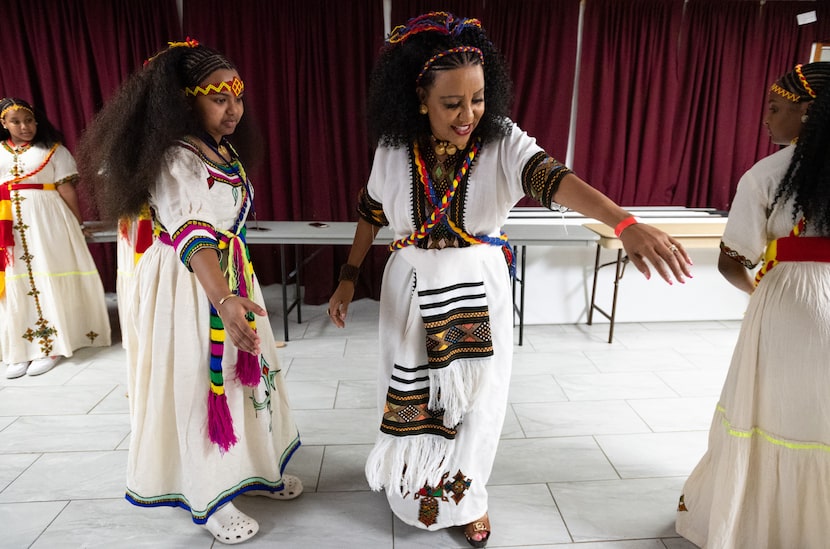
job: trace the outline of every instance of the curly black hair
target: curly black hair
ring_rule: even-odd
[[[811,231],[820,236],[830,236],[830,84],[830,62],[815,62],[799,68],[815,95],[812,104],[808,107],[806,120],[800,132],[790,165],[776,193],[775,202],[782,201],[794,197],[793,223],[803,214]],[[788,91],[800,93],[796,86],[791,89],[786,85],[787,79],[783,77],[779,82]]]
[[[466,46],[478,48],[482,52],[485,87],[485,112],[474,133],[485,142],[497,139],[510,132],[509,111],[512,99],[512,84],[505,59],[489,39],[477,20],[462,19],[443,12],[434,12],[411,19],[403,26],[396,28],[382,49],[370,76],[367,109],[369,134],[373,145],[381,144],[394,147],[403,146],[430,134],[428,118],[419,113],[420,102],[416,90],[418,86],[428,88],[434,81],[436,70],[472,64],[482,64],[479,55],[466,52],[451,53],[435,61],[418,81],[419,76],[426,62],[437,54],[454,48]]]
[[[191,107],[193,99],[185,96],[184,88],[198,85],[215,70],[226,68],[236,70],[235,66],[220,53],[202,45],[169,47],[149,60],[145,66],[127,79],[82,134],[76,157],[82,185],[88,185],[97,205],[102,219],[108,220],[137,215],[148,200],[149,191],[160,173],[164,152],[178,140],[188,135],[204,135],[200,121]],[[236,149],[244,151],[251,139],[245,124],[240,124],[234,134],[233,143]]]
[[[43,111],[22,99],[16,98],[2,98],[0,101],[0,113],[5,112],[9,109],[20,108],[30,111],[33,115],[37,124],[37,130],[34,138],[31,142],[32,145],[41,145],[50,147],[56,143],[63,143],[64,139],[62,132],[55,127],[48,119]],[[0,126],[0,140],[5,140],[10,138],[10,132],[4,127]]]

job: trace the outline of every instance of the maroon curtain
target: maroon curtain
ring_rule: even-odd
[[[677,108],[680,78],[676,71],[676,42],[684,0],[588,0],[585,8],[573,169],[584,179],[617,202],[626,205],[671,204],[671,195],[667,185],[672,175],[669,164],[672,119]]]
[[[740,175],[773,148],[762,125],[767,90],[771,81],[798,62],[807,62],[810,44],[830,31],[827,5],[809,2],[768,0],[764,5],[755,0],[636,0],[623,3],[613,0],[587,0],[574,166],[589,182],[624,205],[675,205],[727,209]],[[817,9],[820,22],[801,27],[796,24],[796,13]]]
[[[139,3],[127,0],[79,0],[71,2],[56,2],[52,0],[3,1],[4,30],[0,34],[0,48],[4,53],[4,59],[0,66],[0,95],[24,98],[44,110],[50,121],[64,133],[67,147],[72,151],[89,120],[129,73],[141,66],[143,60],[166,44],[170,37],[178,34],[179,26],[175,0],[143,0]],[[91,249],[106,289],[113,292],[115,286],[115,247],[111,244],[92,244]],[[97,214],[93,205],[84,197],[82,183],[78,193],[84,219],[97,219]]]
[[[519,5],[513,0],[487,0],[483,23],[490,37],[507,59],[514,86],[513,120],[536,139],[547,152],[561,160],[565,160],[569,130],[571,103],[576,62],[579,2],[571,0],[523,0]]]
[[[737,1],[691,0],[687,6],[679,48],[680,67],[688,67],[680,93],[680,103],[689,107],[687,112],[679,112],[675,122],[672,158],[679,159],[672,203],[693,206],[707,206],[728,209],[740,176],[759,159],[775,150],[762,123],[770,83],[797,63],[808,61],[810,43],[817,38],[818,24],[798,26],[795,14],[819,7],[808,2],[768,1],[763,6],[755,2]]]
[[[356,196],[368,179],[372,155],[365,118],[365,98],[370,69],[383,39],[382,3],[378,0],[356,0],[336,4],[336,10],[328,0],[305,0],[301,2],[242,2],[233,4],[232,25],[227,17],[216,17],[229,7],[224,0],[183,0],[183,25],[185,33],[227,54],[238,66],[245,85],[246,116],[257,120],[265,152],[264,164],[253,172],[256,218],[266,220],[356,220]],[[328,300],[348,250],[324,248],[305,269],[305,302],[320,303]],[[357,294],[377,297],[382,265],[388,252],[376,246],[364,264]],[[252,256],[262,283],[279,280],[278,250],[254,246]],[[305,246],[302,256],[307,257],[315,250]],[[290,265],[296,258],[287,257]]]

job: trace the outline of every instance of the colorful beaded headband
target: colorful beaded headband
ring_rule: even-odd
[[[394,28],[386,41],[391,44],[396,44],[403,43],[411,37],[422,32],[435,32],[449,36],[457,36],[465,29],[471,27],[481,28],[481,22],[477,19],[472,18],[462,19],[458,19],[450,13],[444,12],[431,12],[407,21],[406,25],[401,25]]]
[[[416,79],[416,85],[419,84],[423,76],[430,68],[434,62],[448,55],[455,53],[472,52],[478,55],[483,65],[484,63],[484,57],[483,53],[479,48],[470,46],[459,46],[439,53],[427,60]]]
[[[797,94],[784,89],[777,83],[773,83],[769,90],[781,96],[790,101],[795,103],[799,102],[800,96]]]
[[[802,63],[795,66],[795,71],[798,77],[804,88],[810,97],[814,99],[816,98],[816,94],[809,85],[806,78],[803,74],[802,69]]]
[[[29,108],[23,105],[13,104],[0,111],[0,119],[3,119],[6,115],[8,111],[13,110],[23,110],[29,112],[33,116],[35,116],[33,111]]]
[[[798,93],[786,90],[776,82],[770,88],[771,91],[780,95],[795,104],[806,98]],[[800,83],[810,98],[814,99],[816,98],[816,94],[809,84],[802,71],[802,64],[795,65],[794,71],[798,78]]]
[[[160,52],[144,61],[143,65],[145,66],[163,52],[173,48],[180,47],[187,47],[194,48],[200,45],[199,44],[198,40],[192,39],[188,36],[185,41],[172,41],[168,42],[168,46],[167,50],[163,50]]]
[[[235,76],[232,80],[209,84],[204,87],[200,86],[190,87],[185,87],[185,95],[189,96],[219,94],[225,91],[232,93],[235,97],[239,97],[244,92],[244,83],[240,78]]]

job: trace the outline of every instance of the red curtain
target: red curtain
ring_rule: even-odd
[[[5,61],[0,66],[0,93],[32,100],[64,131],[71,151],[88,121],[122,81],[168,41],[189,35],[228,54],[239,66],[246,83],[247,115],[258,123],[266,156],[252,175],[257,189],[256,216],[260,219],[297,220],[355,220],[355,194],[368,178],[372,155],[366,133],[364,106],[369,72],[384,38],[382,0],[355,0],[333,4],[328,0],[223,2],[219,0],[182,0],[183,20],[180,27],[176,0],[77,0],[73,2],[31,1],[2,3],[7,28],[0,36]],[[793,0],[631,0],[584,0],[584,31],[579,85],[574,167],[581,176],[623,204],[728,207],[737,179],[752,163],[773,150],[761,123],[769,84],[777,76],[806,60],[811,42],[830,38],[830,4]],[[393,27],[420,13],[439,10],[479,18],[509,62],[515,86],[514,119],[554,155],[565,160],[576,52],[579,0],[393,0],[391,18]],[[318,303],[327,300],[346,249],[323,250],[307,270],[306,302]],[[358,294],[376,297],[381,266],[388,252],[376,246],[365,265]],[[277,251],[261,248],[252,250],[262,282],[275,282],[279,273]],[[92,246],[108,290],[114,288],[114,246]],[[816,10],[819,22],[798,27],[795,15]],[[82,208],[89,219],[96,214],[82,196]]]
[[[578,111],[573,168],[581,177],[619,203],[626,205],[671,204],[671,197],[666,184],[672,180],[668,160],[671,135],[670,128],[677,106],[680,83],[676,68],[676,44],[684,0],[588,0],[585,7],[578,101]]]
[[[0,48],[4,53],[4,59],[0,66],[0,95],[24,98],[44,110],[50,121],[64,133],[67,147],[73,151],[83,129],[100,107],[129,73],[138,68],[149,54],[160,49],[179,29],[175,0],[144,0],[140,3],[127,0],[81,0],[70,2],[55,2],[51,0],[3,1],[4,30],[0,34]],[[115,249],[113,244],[92,244],[91,249],[107,291],[115,291]],[[85,220],[98,218],[95,208],[85,197],[81,186],[80,203]]]
[[[727,209],[740,175],[760,158],[774,150],[761,123],[770,82],[799,62],[807,62],[810,44],[830,32],[829,7],[812,2],[767,0],[766,4],[745,0],[633,0],[623,3],[612,0],[587,0],[574,167],[581,176],[624,205],[673,205]],[[797,26],[796,13],[817,9],[820,23]]]

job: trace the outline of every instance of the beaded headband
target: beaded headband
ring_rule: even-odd
[[[776,82],[770,87],[770,91],[775,93],[794,103],[798,103],[802,100],[806,99],[806,97],[798,93],[787,90]],[[802,63],[795,66],[794,71],[806,93],[809,98],[814,99],[816,98],[816,94],[809,84],[802,71]]]
[[[786,90],[776,83],[773,83],[771,87],[770,86],[770,91],[775,93],[794,103],[799,102],[800,96],[796,93]]]
[[[212,83],[205,86],[185,87],[185,95],[190,96],[220,94],[225,91],[228,91],[236,97],[239,97],[244,91],[244,83],[240,78],[235,76],[232,80],[224,81],[216,83]]]
[[[0,119],[3,119],[10,110],[23,110],[29,112],[33,116],[35,116],[33,111],[29,108],[23,105],[13,104],[0,111]]]
[[[447,12],[431,12],[406,21],[408,22],[404,25],[400,25],[394,28],[386,41],[391,44],[399,44],[404,42],[413,36],[422,32],[436,32],[443,35],[456,37],[464,30],[471,27],[481,28],[481,23],[478,19],[470,18],[460,19]]]
[[[483,66],[484,62],[484,57],[483,53],[479,48],[470,46],[460,46],[438,53],[426,61],[416,79],[416,85],[419,84],[424,75],[436,61],[450,54],[468,52],[476,53],[480,59]]]
[[[192,39],[188,36],[184,41],[172,41],[168,42],[168,46],[167,50],[163,50],[144,61],[143,65],[145,66],[163,52],[173,48],[180,47],[187,47],[194,48],[198,46],[199,44],[198,40]]]
[[[803,74],[802,69],[802,64],[798,64],[794,69],[798,77],[804,88],[810,97],[814,99],[816,98],[816,94],[809,85],[806,78]]]

